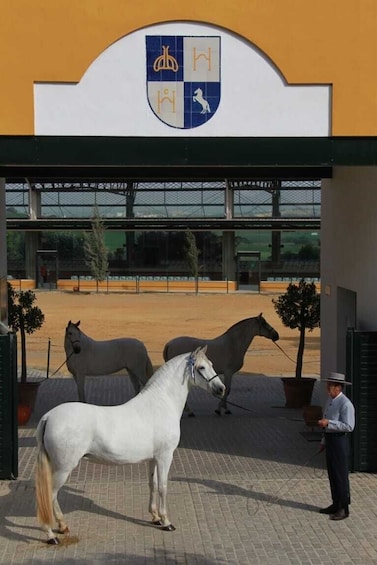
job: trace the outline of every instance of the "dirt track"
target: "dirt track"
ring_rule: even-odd
[[[219,335],[239,320],[257,315],[262,311],[265,318],[280,334],[279,344],[292,361],[285,356],[271,341],[258,336],[254,338],[246,356],[243,372],[280,376],[294,374],[296,356],[298,341],[298,330],[291,330],[283,326],[273,307],[272,301],[273,295],[263,295],[242,293],[236,294],[115,294],[80,294],[57,292],[38,292],[36,304],[40,307],[45,315],[45,322],[42,328],[27,338],[27,367],[46,371],[47,363],[47,346],[49,337],[51,341],[50,364],[50,374],[55,371],[64,360],[64,333],[67,322],[81,320],[81,329],[93,339],[109,339],[117,337],[134,337],[144,341],[153,364],[158,367],[163,361],[162,351],[165,344],[169,339],[181,335],[190,335],[206,338],[212,338]],[[303,374],[308,375],[318,375],[320,355],[319,330],[307,333]],[[58,373],[69,374],[64,365]]]

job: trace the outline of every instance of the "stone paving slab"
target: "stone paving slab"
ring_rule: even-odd
[[[350,518],[341,522],[333,522],[318,513],[318,508],[329,503],[329,490],[323,454],[317,455],[318,441],[307,441],[301,410],[286,410],[280,378],[243,374],[235,376],[230,400],[248,409],[233,407],[231,416],[214,416],[216,401],[204,392],[196,389],[190,395],[190,402],[196,414],[195,418],[182,417],[182,437],[171,467],[168,489],[169,515],[176,528],[176,532],[164,532],[151,525],[148,510],[147,464],[110,467],[81,462],[61,491],[60,502],[71,530],[70,537],[63,537],[59,547],[48,547],[36,519],[34,506],[35,428],[41,415],[56,404],[77,399],[73,379],[57,377],[42,383],[34,414],[27,425],[19,429],[19,478],[14,481],[0,480],[0,564],[26,563],[38,565],[43,563],[86,564],[249,564],[257,565],[306,564],[377,564],[377,478],[374,474],[356,473],[351,475],[352,504]],[[112,376],[87,379],[88,400],[94,403],[111,404],[125,401],[133,395],[128,378]],[[319,382],[315,387],[313,403],[319,403]]]

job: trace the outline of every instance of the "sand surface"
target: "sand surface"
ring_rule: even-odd
[[[273,307],[272,299],[279,295],[246,293],[222,294],[159,294],[155,293],[131,294],[78,294],[53,291],[48,292],[36,291],[37,303],[45,315],[45,322],[41,329],[27,337],[27,369],[37,369],[47,373],[48,359],[48,344],[50,340],[49,375],[53,373],[63,364],[58,374],[69,375],[65,365],[64,342],[65,327],[70,319],[74,322],[81,321],[80,328],[90,337],[101,340],[119,337],[134,337],[144,342],[155,367],[163,363],[162,353],[165,343],[175,336],[186,335],[210,339],[220,335],[235,323],[245,318],[257,316],[262,312],[265,318],[280,334],[279,344],[285,353],[281,352],[274,343],[265,338],[256,336],[249,347],[242,371],[273,376],[294,376],[299,332],[283,326]],[[303,372],[304,376],[319,376],[320,346],[320,330],[316,329],[312,332],[307,332]]]

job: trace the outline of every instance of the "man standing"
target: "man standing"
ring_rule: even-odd
[[[319,427],[323,429],[324,433],[321,445],[320,451],[326,450],[326,461],[332,499],[332,504],[326,508],[320,509],[320,513],[329,514],[331,520],[341,520],[347,518],[349,514],[350,495],[349,478],[349,433],[353,431],[355,424],[355,411],[352,403],[343,392],[343,386],[352,384],[346,381],[343,374],[331,372],[328,379],[324,379],[327,384],[328,398],[323,417],[318,423]]]

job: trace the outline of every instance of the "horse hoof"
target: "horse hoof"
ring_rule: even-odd
[[[215,410],[215,414],[217,414],[219,416],[221,416],[221,410],[217,409]]]
[[[225,414],[227,415],[231,415],[232,414],[231,410],[227,409],[226,411],[225,409]]]
[[[162,522],[161,520],[153,521],[152,519],[152,524],[156,526],[162,526]]]
[[[165,531],[174,531],[177,529],[171,524],[168,525],[161,528],[161,529]]]
[[[47,542],[48,545],[59,545],[60,542],[59,542],[58,538],[50,538]]]

